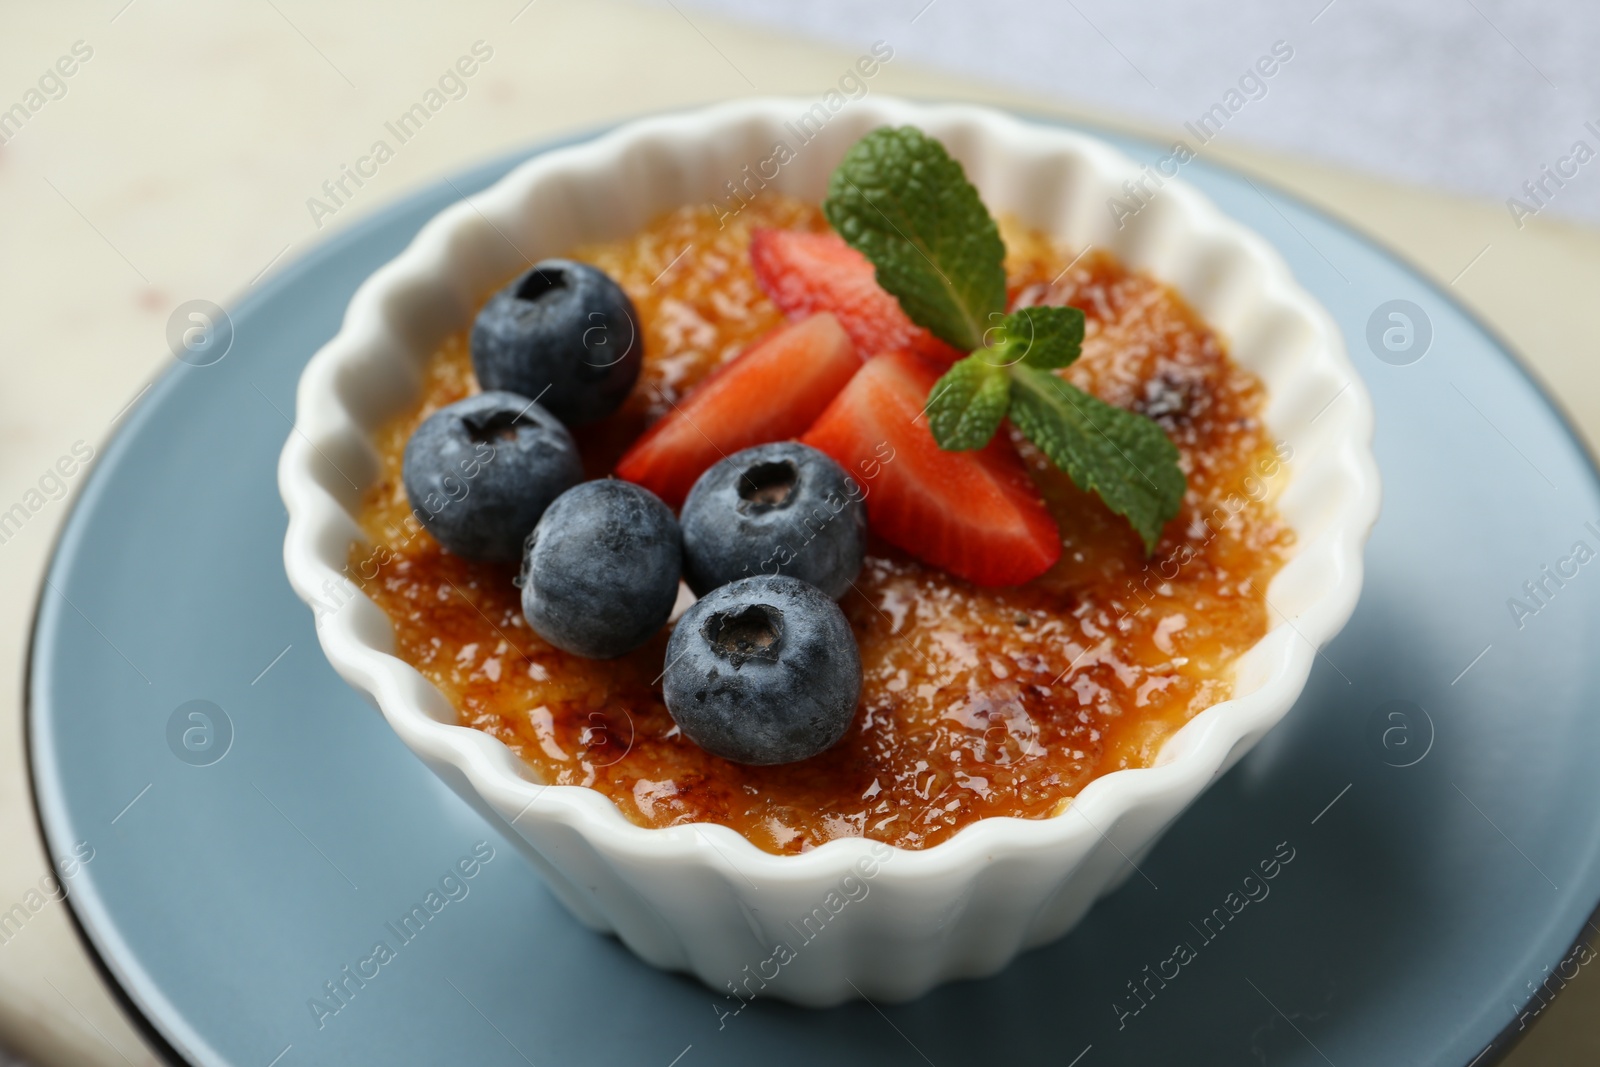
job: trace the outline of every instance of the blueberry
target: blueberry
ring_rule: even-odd
[[[640,372],[643,345],[633,304],[624,291],[606,274],[591,266],[567,260],[551,259],[540,262],[490,299],[477,316],[469,343],[475,372],[483,389],[505,389],[535,398],[566,425],[575,426],[595,421],[615,411],[630,392]]]
[[[847,591],[863,564],[868,524],[861,487],[830,457],[799,442],[782,442],[747,448],[713,465],[695,482],[682,511],[686,580],[699,596],[725,583],[759,574],[787,574],[809,583],[836,599]]]
[[[568,430],[547,411],[524,396],[506,392],[484,392],[449,405],[429,416],[410,436],[403,455],[402,481],[412,508],[423,525],[446,550],[462,557],[510,563],[519,559],[524,541],[552,501],[583,479],[577,446]]]
[[[850,727],[859,697],[862,675],[859,653],[851,630],[839,606],[814,586],[788,576],[760,575],[723,585],[695,603],[678,622],[667,645],[664,693],[666,707],[683,734],[706,751],[731,761],[755,765],[790,763],[811,757],[834,745]]]
[[[586,482],[564,493],[549,508],[526,542],[521,579],[523,613],[534,630],[554,646],[585,657],[603,659],[618,657],[645,642],[668,620],[677,597],[681,565],[681,533],[672,512],[655,495],[633,483],[604,479]]]

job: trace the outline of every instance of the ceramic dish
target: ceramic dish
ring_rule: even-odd
[[[589,143],[542,155],[429,223],[403,254],[373,275],[352,299],[342,330],[307,366],[298,389],[296,424],[280,458],[279,485],[290,516],[284,556],[290,580],[302,599],[325,606],[333,589],[341,607],[318,613],[321,647],[342,677],[375,701],[402,740],[464,798],[508,823],[561,902],[589,927],[612,932],[652,965],[691,972],[718,990],[761,967],[762,994],[820,1006],[851,998],[906,1000],[952,978],[993,973],[1023,949],[1057,938],[1124,877],[1184,808],[1284,715],[1306,683],[1317,649],[1345,624],[1361,590],[1362,546],[1378,512],[1379,483],[1371,452],[1372,407],[1328,315],[1299,287],[1276,252],[1180,181],[1168,180],[1143,209],[1118,223],[1107,207],[1142,170],[1111,147],[1078,133],[1024,124],[994,111],[870,99],[835,114],[771,183],[780,191],[815,201],[847,145],[881,124],[914,124],[945,142],[989,203],[1071,246],[1096,245],[1175,288],[1228,343],[1234,359],[1265,382],[1267,426],[1295,456],[1277,507],[1297,536],[1294,551],[1267,591],[1274,625],[1236,664],[1235,696],[1196,715],[1166,743],[1153,767],[1110,773],[1088,784],[1061,815],[1045,820],[985,819],[932,848],[905,852],[861,839],[835,841],[800,856],[767,855],[731,829],[711,824],[648,830],[628,822],[604,795],[578,786],[544,786],[501,741],[461,725],[444,695],[393,654],[390,622],[340,574],[360,533],[353,514],[377,469],[371,433],[414,398],[424,363],[446,335],[468,323],[480,296],[534,259],[561,253],[579,242],[622,237],[677,204],[716,200],[745,163],[768,158],[808,102],[752,101],[630,124]],[[827,931],[768,974],[774,946],[796,924],[845,892],[851,903],[832,912]]]

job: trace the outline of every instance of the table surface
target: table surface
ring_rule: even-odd
[[[390,17],[367,9],[280,2],[237,9],[221,20],[200,3],[148,1],[124,6],[40,5],[13,12],[0,44],[0,68],[14,73],[0,88],[33,109],[20,130],[0,130],[0,201],[10,208],[0,249],[0,343],[11,382],[0,400],[0,511],[22,501],[33,517],[0,544],[0,714],[11,723],[0,744],[0,904],[25,901],[49,867],[34,821],[21,738],[19,697],[28,623],[45,561],[81,472],[61,483],[47,473],[63,455],[102,446],[131,402],[171,358],[165,337],[169,315],[186,300],[207,299],[227,305],[280,265],[326,236],[440,175],[502,151],[641,112],[698,104],[752,93],[740,69],[759,72],[760,92],[818,96],[836,83],[859,51],[798,42],[699,13],[610,2],[466,3]],[[1468,201],[1252,151],[1223,136],[1205,151],[1285,186],[1373,234],[1452,288],[1527,359],[1592,442],[1600,439],[1600,361],[1592,360],[1584,313],[1600,283],[1600,233],[1537,218],[1518,230],[1500,203]],[[0,945],[0,1039],[38,1063],[154,1063],[80,947],[63,906],[47,903]],[[370,179],[334,204],[322,190],[479,40],[493,52],[462,92]],[[1541,1017],[1509,1064],[1591,1061],[1600,1053],[1600,981],[1581,976]],[[870,91],[998,103],[1165,136],[1167,131],[951,77],[897,57],[872,80]],[[74,73],[44,82],[51,95],[25,96],[48,68]]]

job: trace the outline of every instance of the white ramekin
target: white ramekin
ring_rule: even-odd
[[[296,424],[282,452],[278,482],[290,515],[284,557],[292,587],[317,610],[319,639],[330,662],[349,683],[373,699],[403,741],[466,800],[511,828],[560,900],[586,925],[615,934],[649,964],[692,973],[720,992],[757,993],[821,1007],[855,997],[904,1001],[946,980],[992,974],[1022,950],[1058,938],[1124,878],[1179,813],[1283,716],[1304,687],[1317,650],[1348,621],[1362,585],[1362,546],[1379,510],[1379,480],[1371,450],[1372,408],[1329,315],[1297,284],[1276,251],[1179,180],[1171,180],[1119,227],[1107,205],[1142,170],[1123,154],[1089,137],[970,106],[925,106],[873,97],[831,111],[811,100],[756,100],[630,123],[589,142],[536,156],[484,192],[443,211],[353,296],[341,331],[307,365],[299,385]],[[963,164],[993,212],[1012,214],[1072,247],[1094,244],[1175,287],[1229,343],[1234,358],[1264,379],[1270,434],[1294,448],[1278,507],[1298,537],[1294,553],[1268,588],[1274,626],[1237,664],[1235,697],[1199,713],[1165,744],[1154,767],[1105,774],[1053,819],[984,819],[934,847],[910,852],[859,839],[833,841],[799,857],[765,854],[732,829],[713,824],[647,830],[628,822],[604,794],[577,786],[546,786],[498,739],[462,725],[444,695],[394,653],[390,620],[344,578],[362,492],[377,474],[373,430],[415,400],[424,363],[448,334],[467,325],[478,297],[534,260],[564,252],[578,242],[627,236],[667,209],[695,201],[731,205],[728,185],[753,189],[751,174],[775,189],[817,202],[846,147],[883,124],[914,124],[940,139]]]

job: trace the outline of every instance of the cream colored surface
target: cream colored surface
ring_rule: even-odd
[[[591,127],[623,116],[755,93],[821,94],[854,61],[856,52],[789,42],[696,15],[590,0],[458,4],[402,11],[282,0],[218,9],[197,3],[114,0],[101,6],[35,5],[10,11],[0,41],[0,111],[19,99],[40,74],[82,39],[95,53],[0,151],[0,351],[7,387],[0,395],[0,501],[9,507],[78,439],[101,446],[122,409],[169,360],[163,330],[172,307],[197,296],[229,305],[259,278],[327,235],[444,173],[548,135]],[[1593,441],[1600,440],[1600,376],[1586,314],[1600,285],[1600,233],[1535,222],[1519,233],[1498,204],[1471,203],[1234,149],[1223,141],[1209,149],[1313,200],[1384,240],[1453,288],[1528,359]],[[61,904],[46,906],[0,949],[0,1037],[41,1064],[151,1063],[84,956]],[[29,801],[20,725],[21,676],[28,621],[51,539],[67,509],[51,501],[0,550],[0,714],[12,725],[0,737],[0,909],[22,899],[47,868]],[[480,39],[495,52],[453,100],[318,229],[305,201],[367,151],[374,139]],[[1551,1007],[1509,1062],[1516,1066],[1591,1061],[1600,1051],[1600,983],[1582,977]],[[1009,104],[1083,118],[1104,118],[946,78],[896,59],[871,81],[874,91]]]

